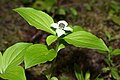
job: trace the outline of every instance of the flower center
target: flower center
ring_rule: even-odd
[[[63,29],[65,26],[65,24],[61,23],[59,24],[59,28]]]

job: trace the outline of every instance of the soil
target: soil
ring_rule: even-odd
[[[79,25],[86,29],[88,31],[103,39],[107,45],[107,46],[111,46],[114,48],[112,49],[120,48],[120,26],[111,21],[111,19],[109,19],[109,17],[108,13],[110,9],[110,5],[112,0],[71,0],[70,1],[60,0],[58,2],[59,6],[62,6],[67,8],[72,7],[73,7],[77,8],[78,14],[77,18],[75,19],[71,19],[75,17],[71,17],[71,13],[67,13],[67,16],[61,15],[56,15],[52,17],[56,20],[63,19],[64,19],[71,24]],[[48,33],[38,30],[31,26],[21,17],[17,13],[12,10],[19,7],[27,6],[31,6],[33,4],[31,3],[27,4],[23,4],[21,0],[11,0],[13,1],[7,0],[1,0],[0,3],[0,50],[1,52],[5,51],[6,48],[13,44],[17,42],[23,42],[41,43],[45,44],[45,38],[47,37]],[[99,53],[95,50],[79,48],[77,48],[71,45],[72,46],[68,46],[64,49],[60,50],[56,59],[56,61],[54,65],[54,68],[53,75],[61,79],[61,77],[65,76],[69,78],[68,80],[76,80],[74,73],[74,64],[76,64],[85,72],[89,70],[91,74],[91,80],[92,80],[100,73],[102,68],[106,66],[106,65],[104,62],[104,55],[103,55]],[[51,63],[52,62],[49,62],[45,64],[41,64],[26,70],[26,72],[27,80],[47,80],[43,72],[49,69],[50,69]],[[111,41],[108,40],[106,34],[105,36],[105,31],[107,31],[112,35],[110,36],[115,37],[115,39]],[[101,78],[102,77],[106,80],[113,80],[109,74],[109,73],[106,74],[102,74]],[[115,56],[114,59],[113,58],[115,64],[119,64],[120,62],[120,56]],[[86,6],[87,4],[91,4],[91,10],[88,10]],[[120,67],[118,67],[119,72],[120,74]]]

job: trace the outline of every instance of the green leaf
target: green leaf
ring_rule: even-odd
[[[57,56],[57,52],[53,49],[50,49],[47,55],[43,57],[45,57],[45,59],[43,60],[51,61]]]
[[[119,55],[120,53],[120,49],[116,49],[110,54],[113,55]]]
[[[2,66],[3,62],[2,57],[2,53],[0,51],[0,73],[2,73],[2,68],[3,64]]]
[[[112,67],[111,70],[111,75],[112,75],[114,79],[119,80],[120,80],[120,77],[118,73],[117,69]]]
[[[120,10],[120,4],[119,3],[115,1],[111,1],[111,6],[110,4],[111,9],[115,11],[115,13],[118,13]]]
[[[112,21],[120,26],[120,18],[118,17],[112,17]]]
[[[47,37],[46,41],[48,46],[52,44],[53,42],[57,40],[58,36],[52,35],[51,35]]]
[[[101,71],[106,72],[110,70],[110,68],[109,67],[105,67],[101,69],[103,70]]]
[[[25,68],[29,68],[33,66],[38,64],[45,63],[47,61],[49,61],[53,60],[56,56],[57,55],[55,51],[53,50],[55,49],[48,50],[46,46],[42,44],[35,44],[31,46],[27,49],[25,56],[24,55]]]
[[[52,77],[51,80],[58,80],[58,78],[56,77]]]
[[[109,51],[109,50],[102,39],[98,38],[94,35],[88,32],[84,31],[76,31],[78,32],[74,32],[64,37],[64,40],[68,43],[73,45],[77,47],[88,48],[101,50],[105,51]]]
[[[3,55],[3,71],[4,73],[6,69],[11,66],[15,66],[20,64],[23,60],[24,58],[25,50],[31,45],[33,44],[30,43],[17,43],[12,46],[6,49],[6,50]]]
[[[63,15],[67,14],[66,13],[65,9],[62,7],[61,6],[58,10],[58,14]]]
[[[77,10],[74,8],[70,8],[71,13],[73,16],[77,16],[78,14]]]
[[[47,0],[43,0],[45,1],[40,0],[36,0],[33,4],[32,7],[37,8],[35,9],[46,10],[47,12],[51,12],[51,10],[56,2],[56,0],[51,0],[53,1]]]
[[[66,47],[65,46],[64,44],[60,44],[58,47],[58,51]]]
[[[105,30],[106,37],[107,35],[108,40],[111,40],[111,36],[110,32],[106,31]]]
[[[67,76],[63,74],[63,75],[60,76],[59,80],[70,80],[70,77]]]
[[[85,80],[90,80],[90,72],[86,72],[85,76]]]
[[[44,12],[36,10],[32,8],[16,8],[18,9],[13,9],[20,14],[29,24],[37,28],[38,29],[40,29],[47,32],[54,34],[56,34],[55,31],[54,32],[51,28],[51,24],[54,23],[53,19],[51,18],[53,17],[51,17],[47,14]]]
[[[106,58],[104,60],[107,64],[108,65],[109,65],[110,67],[111,63],[109,63],[113,61]]]
[[[84,80],[84,78],[82,70],[81,71],[79,66],[78,68],[78,65],[75,64],[74,69],[76,78],[78,79],[76,80]]]
[[[94,80],[104,80],[104,78],[98,78],[98,77]]]
[[[0,77],[4,78],[2,79],[15,80],[26,80],[24,69],[20,66],[13,66],[15,67],[10,67],[6,69],[5,73],[1,74],[0,73]]]
[[[96,50],[97,52],[103,54],[107,54],[107,52],[102,50]]]
[[[84,6],[86,9],[86,10],[90,11],[92,9],[92,5],[91,5],[87,3],[85,3]]]
[[[45,10],[48,10],[46,11],[50,12],[53,6],[57,1],[55,0],[50,1],[52,0],[44,0],[43,4],[44,3],[42,6],[44,6]]]
[[[84,31],[84,29],[80,26],[77,25],[73,27],[73,32],[80,31]]]

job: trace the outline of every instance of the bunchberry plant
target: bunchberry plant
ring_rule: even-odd
[[[2,52],[0,55],[0,77],[4,79],[13,80],[26,80],[24,69],[20,66],[18,66],[23,60],[25,64],[25,69],[27,69],[38,64],[44,63],[48,61],[52,61],[55,57],[56,58],[58,52],[66,46],[64,43],[65,43],[78,47],[85,48],[96,49],[102,51],[106,51],[104,52],[110,53],[110,51],[108,47],[106,45],[103,40],[97,37],[89,32],[85,31],[82,30],[77,27],[76,28],[72,27],[69,27],[68,23],[64,20],[61,20],[57,22],[59,23],[55,23],[52,17],[49,16],[49,15],[42,11],[33,9],[34,8],[16,8],[18,9],[14,9],[14,11],[18,12],[30,25],[35,27],[36,28],[44,31],[49,33],[50,34],[46,39],[46,46],[45,44],[41,44],[23,43],[18,43],[12,46],[7,49],[6,50],[2,56]],[[57,47],[53,48],[49,45],[56,41],[56,46]],[[48,78],[48,80],[53,79],[55,79],[55,77],[52,77],[52,73]],[[77,29],[79,30],[76,30]]]

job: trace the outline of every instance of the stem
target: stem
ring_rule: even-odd
[[[59,39],[58,42],[57,41],[55,51],[58,52],[59,43]]]
[[[106,58],[108,61],[108,66],[110,67],[114,67],[114,63],[113,65],[111,58],[111,53],[109,51],[107,55],[106,54]]]
[[[100,78],[98,77],[102,74],[100,72],[95,79],[96,80],[98,78]]]
[[[54,60],[52,62],[51,67],[49,73],[50,73],[49,78],[50,79],[51,78],[53,73],[54,73],[54,67],[56,60],[56,58],[54,58]],[[58,50],[60,38],[58,38],[55,49],[56,52],[58,52]]]
[[[115,67],[118,68],[120,67],[120,66],[120,64]]]
[[[108,54],[108,59],[111,65],[111,57],[109,52]]]

